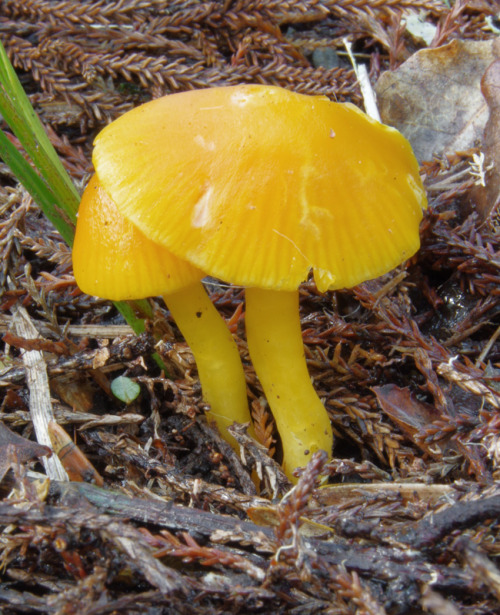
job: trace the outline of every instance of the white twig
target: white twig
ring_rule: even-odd
[[[486,166],[484,164],[485,160],[485,156],[483,152],[479,152],[479,154],[474,153],[472,157],[472,162],[469,163],[470,167],[469,174],[476,178],[475,185],[484,187],[486,186],[485,179],[486,173],[494,167],[493,162]]]
[[[21,350],[22,359],[25,366],[27,383],[29,391],[29,401],[30,413],[38,443],[52,448],[48,430],[48,421],[55,420],[51,402],[46,366],[42,352],[35,350]],[[19,307],[14,314],[13,320],[17,335],[26,339],[37,339],[39,335],[24,307]],[[59,459],[55,454],[51,457],[42,459],[47,475],[50,479],[64,481],[69,479]]]
[[[376,97],[370,82],[367,70],[364,64],[357,65],[357,64],[352,52],[352,45],[344,36],[343,41],[345,46],[359,84],[363,98],[365,109],[367,115],[380,122],[381,120],[376,101]]]

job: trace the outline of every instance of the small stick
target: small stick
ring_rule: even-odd
[[[364,64],[357,64],[352,51],[352,45],[345,37],[342,39],[345,46],[359,84],[363,98],[366,114],[372,118],[380,122],[381,120],[376,101],[375,94],[371,85],[366,67]]]
[[[25,368],[27,384],[29,391],[29,402],[30,412],[36,436],[38,443],[52,448],[48,430],[48,424],[51,420],[55,420],[51,402],[46,365],[42,352],[35,350],[20,350]],[[29,339],[35,339],[39,337],[38,332],[32,323],[27,311],[22,307],[18,307],[13,318],[17,335]],[[51,479],[67,481],[67,475],[56,454],[42,459],[47,475]]]
[[[475,367],[480,367],[486,357],[499,336],[500,336],[500,325],[493,334],[485,346],[478,358],[475,364]]]

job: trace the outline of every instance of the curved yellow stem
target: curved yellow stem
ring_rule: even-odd
[[[166,304],[192,351],[196,362],[204,398],[211,406],[208,416],[209,420],[214,420],[224,438],[238,451],[237,445],[226,429],[235,421],[241,423],[251,422],[246,392],[246,384],[242,364],[236,344],[225,322],[212,303],[200,281],[176,292],[163,296]]]
[[[331,425],[327,412],[313,388],[306,364],[300,325],[298,291],[278,291],[249,288],[246,292],[246,326],[248,346],[252,361],[274,416],[283,446],[283,467],[288,476],[293,479],[292,472],[297,467],[306,465],[312,453],[323,448],[331,456],[333,444],[333,437]]]

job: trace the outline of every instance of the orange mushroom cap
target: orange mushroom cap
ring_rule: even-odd
[[[333,103],[325,97],[309,97],[271,86],[247,85],[185,92],[157,99],[132,110],[110,124],[96,137],[93,160],[99,181],[123,215],[147,237],[211,275],[243,286],[295,290],[312,268],[319,291],[350,286],[385,273],[416,252],[419,246],[419,225],[426,200],[416,160],[406,139],[398,131],[374,121],[351,104]]]
[[[97,177],[93,176],[84,191],[78,213],[78,219],[73,248],[73,265],[75,278],[81,290],[86,293],[108,299],[119,300],[140,299],[176,291],[202,278],[203,273],[173,255],[163,247],[146,238],[143,234],[121,215],[112,200],[98,182]]]

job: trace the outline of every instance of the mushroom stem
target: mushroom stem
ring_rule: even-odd
[[[191,349],[195,358],[204,398],[211,408],[207,413],[208,418],[215,421],[224,438],[238,451],[237,443],[226,430],[235,421],[241,423],[251,422],[247,398],[245,377],[237,346],[225,322],[211,301],[202,283],[198,282],[163,297],[175,321]]]
[[[293,470],[297,467],[306,465],[312,453],[323,448],[331,456],[333,444],[333,437],[331,425],[327,412],[313,388],[306,364],[300,324],[298,291],[280,291],[246,288],[246,328],[248,345],[251,359],[273,413],[281,439],[283,448],[283,467],[288,476],[293,480]]]

